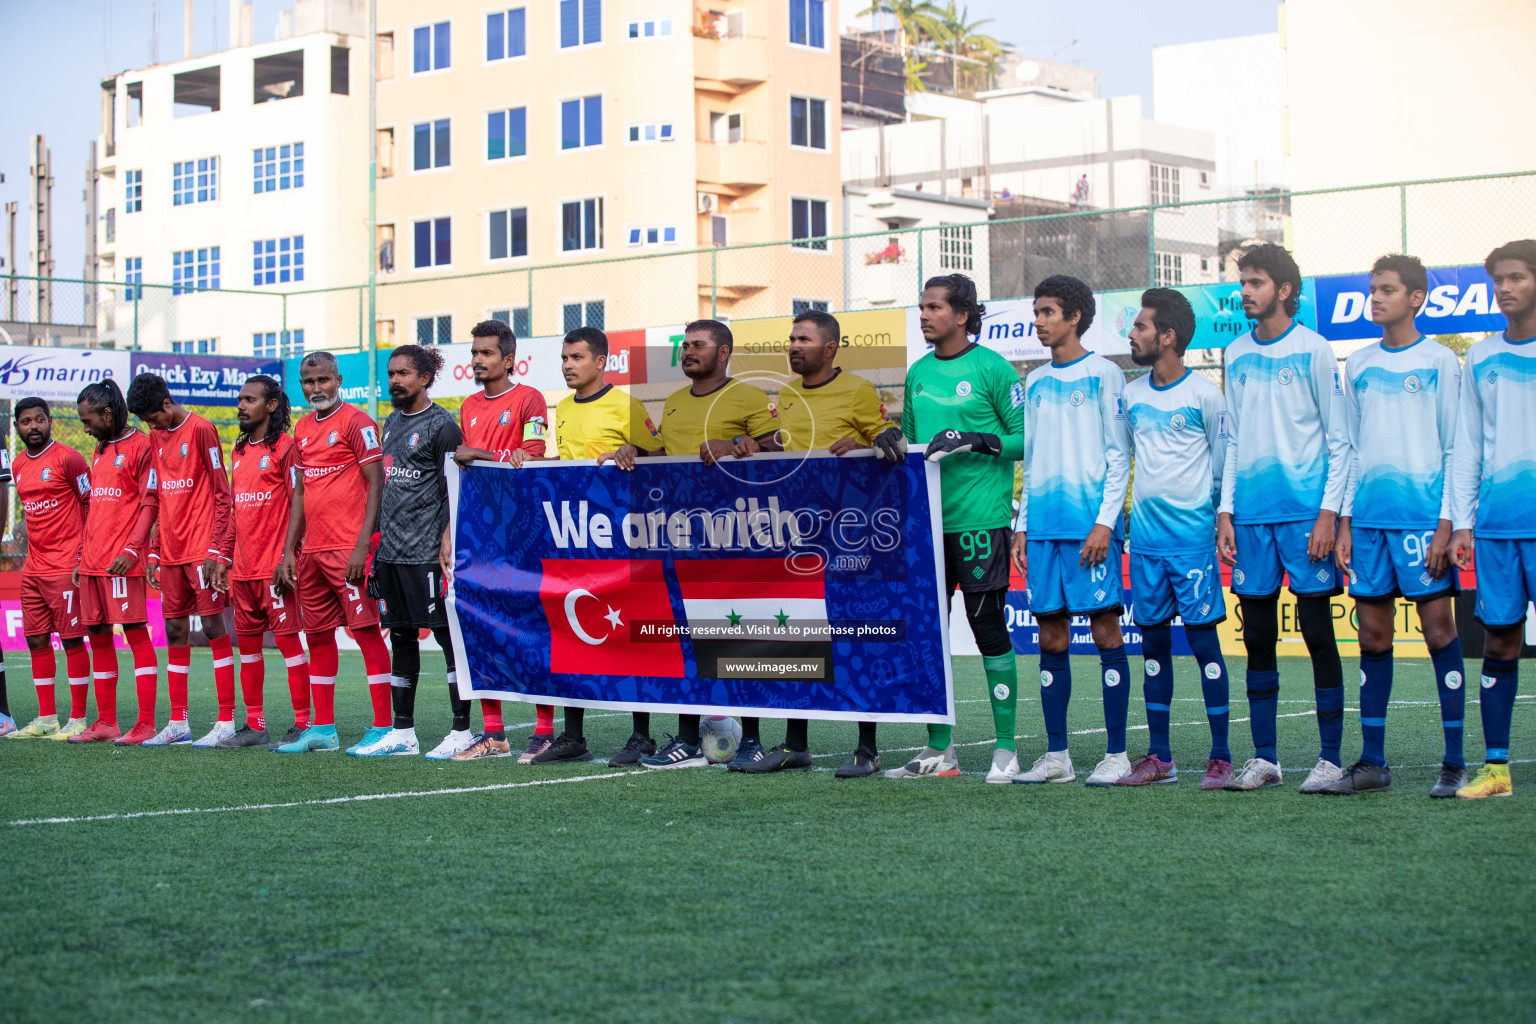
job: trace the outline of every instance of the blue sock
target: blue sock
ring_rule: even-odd
[[[1512,712],[1518,687],[1518,659],[1483,659],[1480,706],[1483,729],[1487,748],[1486,759],[1489,763],[1507,763]]]
[[[1228,740],[1230,714],[1229,707],[1229,679],[1216,628],[1186,628],[1186,638],[1200,670],[1201,685],[1212,738],[1210,759],[1230,762],[1232,758]],[[1271,702],[1272,714],[1276,702]]]
[[[1443,761],[1460,767],[1465,765],[1463,744],[1465,709],[1464,666],[1462,649],[1458,637],[1444,648],[1430,651],[1436,678],[1445,742],[1445,753]]]
[[[1247,670],[1246,675],[1246,687],[1250,713],[1250,726],[1255,749],[1255,757],[1278,764],[1276,732],[1277,727],[1278,690],[1279,671],[1261,671]]]
[[[1369,652],[1362,649],[1360,655],[1360,670],[1361,674],[1359,719],[1363,741],[1361,760],[1379,766],[1386,766],[1384,747],[1386,718],[1393,678],[1393,650],[1389,648],[1380,652]],[[1320,698],[1325,691],[1317,691]]]
[[[1106,754],[1126,753],[1126,733],[1129,703],[1129,665],[1124,644],[1115,647],[1100,649],[1102,690],[1107,737],[1106,744]]]
[[[1316,712],[1321,745],[1320,758],[1336,765],[1341,765],[1341,750],[1343,726],[1344,686],[1340,686],[1314,689]]]
[[[1171,657],[1171,627],[1167,624],[1142,629],[1142,650],[1144,661],[1144,697],[1150,737],[1148,752],[1164,761],[1172,760],[1169,733],[1170,709],[1173,690],[1173,673]]]
[[[1048,751],[1064,751],[1068,749],[1067,732],[1067,709],[1071,694],[1071,672],[1068,652],[1045,652],[1040,653],[1041,693],[1042,708],[1048,739]]]

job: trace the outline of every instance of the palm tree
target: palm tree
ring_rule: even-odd
[[[957,8],[955,0],[948,0],[946,7],[937,11],[938,33],[935,40],[947,49],[952,58],[963,58],[980,64],[966,66],[963,71],[961,59],[954,60],[956,92],[975,91],[975,86],[989,82],[997,70],[997,61],[1003,50],[1003,44],[993,37],[980,33],[979,29],[994,19],[969,20],[968,6]],[[975,81],[971,88],[963,88],[966,78]]]
[[[858,16],[890,14],[896,20],[899,34],[898,45],[904,52],[909,47],[942,38],[940,25],[937,19],[939,8],[929,0],[872,0],[869,6],[858,12]]]

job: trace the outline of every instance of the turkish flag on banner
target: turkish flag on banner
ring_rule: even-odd
[[[681,640],[675,635],[660,637],[633,637],[630,624],[638,621],[675,623],[660,559],[543,559],[540,596],[551,634],[551,672],[556,673],[683,678],[685,674]]]

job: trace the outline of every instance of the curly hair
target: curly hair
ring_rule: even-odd
[[[127,410],[142,419],[145,415],[158,412],[163,408],[164,402],[172,397],[165,380],[158,375],[146,372],[138,374],[130,384],[125,400]]]
[[[1096,308],[1091,288],[1080,279],[1066,275],[1052,275],[1039,282],[1034,291],[1034,299],[1053,298],[1060,302],[1064,319],[1070,319],[1073,313],[1080,314],[1075,329],[1080,339],[1094,320]]]
[[[1264,243],[1248,249],[1238,260],[1239,271],[1251,269],[1264,271],[1275,284],[1277,291],[1284,284],[1291,284],[1291,293],[1283,302],[1286,315],[1294,317],[1299,307],[1302,287],[1302,280],[1299,267],[1290,252],[1280,245],[1272,243]]]
[[[410,362],[414,370],[428,378],[427,385],[429,389],[435,382],[443,367],[444,358],[440,351],[413,344],[396,347],[390,354],[390,362],[397,358],[404,358]]]
[[[946,300],[955,312],[965,314],[964,331],[969,336],[980,335],[986,306],[979,301],[975,282],[966,275],[956,273],[934,277],[927,280],[924,285],[924,290],[939,287],[946,289]]]

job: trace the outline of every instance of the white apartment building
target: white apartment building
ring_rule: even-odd
[[[286,300],[277,293],[359,284],[368,266],[368,69],[366,7],[356,0],[298,0],[291,36],[120,73],[102,82],[102,129],[95,145],[98,277],[118,283],[98,295],[97,327],[103,344],[202,354],[285,356],[325,347],[358,348],[362,338],[356,290]],[[240,40],[250,39],[248,8]]]
[[[983,298],[991,297],[989,235],[985,222],[993,211],[985,199],[948,196],[902,188],[873,188],[857,185],[843,186],[843,220],[849,234],[866,236],[849,240],[844,247],[844,290],[848,309],[879,309],[913,304],[925,278],[959,271],[974,279]]]

